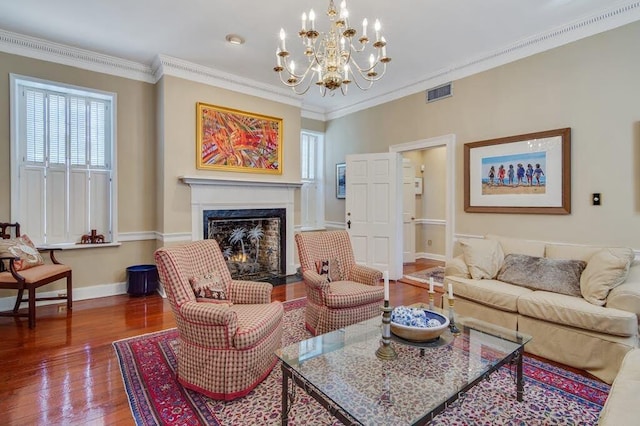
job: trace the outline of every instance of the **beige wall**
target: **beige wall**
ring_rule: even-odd
[[[146,83],[0,52],[0,193],[4,194],[0,202],[0,221],[10,221],[10,126],[9,77],[10,73],[116,93],[117,97],[117,160],[118,206],[118,233],[152,231],[156,230],[156,193],[148,188],[154,188],[156,173],[155,156],[156,142],[154,106],[156,101],[154,85]],[[65,251],[57,256],[62,262],[72,265],[74,272],[74,287],[86,287],[92,285],[125,281],[125,267],[135,264],[152,262],[153,245],[146,241],[134,242],[125,242],[119,247],[72,250]],[[16,293],[2,292],[0,297]],[[28,235],[29,229],[22,229]],[[44,288],[48,291],[54,287]]]
[[[466,78],[454,82],[454,97],[426,104],[424,92],[331,121],[327,126],[327,142],[337,149],[328,152],[327,166],[342,160],[347,153],[384,152],[391,145],[450,134],[456,134],[455,208],[457,233],[480,235],[491,232],[525,238],[578,243],[611,244],[640,248],[640,181],[637,171],[640,167],[640,111],[637,106],[640,95],[640,57],[637,53],[637,42],[640,38],[640,22],[632,24]],[[572,214],[560,216],[465,213],[463,209],[463,143],[563,127],[572,127]],[[328,197],[328,220],[337,220],[344,216],[344,208]],[[591,192],[602,192],[602,206],[590,206]]]
[[[178,177],[183,175],[248,180],[264,180],[300,182],[300,131],[301,127],[300,108],[191,81],[165,75],[158,83],[158,94],[163,97],[158,101],[164,116],[159,118],[163,143],[159,161],[162,172],[162,180],[157,182],[162,186],[159,209],[163,211],[162,221],[158,225],[158,231],[165,234],[191,232],[191,220],[190,187],[179,181]],[[196,169],[196,102],[201,102],[249,112],[282,118],[284,131],[283,136],[283,171],[282,175],[201,170]]]

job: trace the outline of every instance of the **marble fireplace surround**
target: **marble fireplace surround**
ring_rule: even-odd
[[[204,235],[203,222],[203,211],[208,210],[264,209],[284,208],[286,212],[286,275],[296,274],[296,268],[294,258],[294,196],[295,190],[301,187],[301,183],[279,181],[223,179],[197,176],[180,176],[179,180],[191,187],[191,204],[192,240],[202,240]]]

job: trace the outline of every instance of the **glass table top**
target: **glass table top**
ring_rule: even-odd
[[[456,316],[456,323],[461,333],[455,336],[447,329],[435,343],[414,343],[406,341],[392,335],[392,344],[398,355],[396,360],[380,360],[375,353],[380,345],[382,323],[379,317],[289,345],[275,352],[285,365],[307,383],[311,385],[355,420],[363,424],[414,424],[436,409],[453,396],[471,387],[478,378],[496,369],[498,365],[521,349],[532,337],[478,320]]]

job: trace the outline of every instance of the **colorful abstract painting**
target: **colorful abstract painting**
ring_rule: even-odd
[[[230,109],[197,102],[197,168],[230,171],[282,174],[282,119]]]

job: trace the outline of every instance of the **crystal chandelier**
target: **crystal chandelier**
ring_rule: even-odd
[[[277,63],[274,69],[279,75],[283,84],[292,88],[295,93],[301,95],[307,92],[314,81],[319,87],[323,97],[329,92],[332,96],[339,87],[342,94],[346,94],[348,85],[353,82],[360,89],[367,90],[386,73],[386,64],[392,60],[386,54],[386,39],[380,35],[381,24],[377,18],[374,25],[375,39],[370,46],[367,34],[368,23],[366,17],[362,23],[362,35],[356,39],[357,31],[350,26],[346,2],[342,1],[339,14],[334,4],[334,0],[330,0],[328,9],[326,13],[329,19],[329,28],[327,32],[319,32],[316,28],[316,17],[312,8],[308,14],[302,13],[302,26],[298,34],[302,42],[306,61],[300,72],[285,45],[286,36],[284,29],[280,29],[280,44],[276,52]],[[370,52],[367,60],[366,52]],[[356,61],[356,55],[361,62]]]

